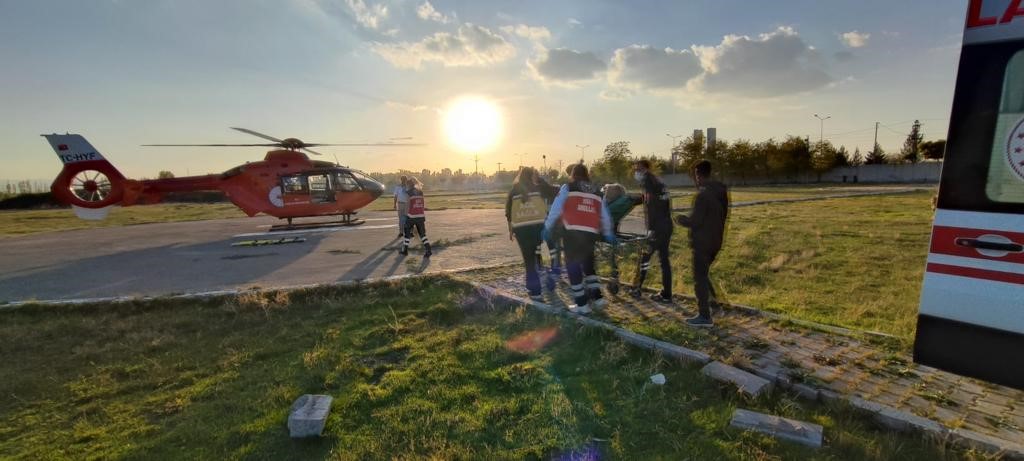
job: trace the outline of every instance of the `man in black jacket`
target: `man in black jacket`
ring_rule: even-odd
[[[639,160],[634,163],[634,177],[640,183],[642,191],[642,201],[644,205],[648,243],[642,254],[632,295],[638,297],[650,266],[650,261],[654,252],[657,252],[662,275],[662,291],[653,295],[651,299],[657,302],[668,303],[672,302],[672,280],[671,267],[669,259],[669,246],[673,230],[670,213],[671,208],[669,192],[664,183],[650,170],[651,166],[649,160]]]
[[[713,327],[709,303],[709,296],[714,293],[709,274],[710,267],[714,261],[722,245],[729,205],[726,185],[711,178],[711,163],[704,159],[695,165],[693,172],[698,192],[690,215],[676,215],[676,223],[690,229],[690,245],[692,249],[692,262],[696,296],[698,301],[699,315],[686,320],[687,324],[694,327]]]

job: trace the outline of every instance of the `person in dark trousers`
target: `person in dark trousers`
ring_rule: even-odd
[[[709,296],[715,292],[710,279],[709,271],[722,245],[728,212],[729,202],[726,186],[718,181],[711,179],[712,164],[706,160],[697,163],[693,169],[695,184],[698,189],[690,215],[677,215],[675,219],[676,223],[689,229],[695,292],[698,302],[699,314],[686,320],[687,324],[694,327],[712,327]]]
[[[399,238],[404,237],[404,233],[409,196],[406,192],[406,183],[408,178],[404,175],[399,178],[399,184],[395,187],[393,195],[394,197],[394,203],[393,208],[397,213],[399,221]]]
[[[662,290],[652,295],[650,299],[662,303],[672,303],[672,275],[669,257],[669,249],[673,228],[670,212],[671,208],[669,192],[665,185],[651,170],[651,163],[647,160],[639,160],[634,163],[634,177],[641,186],[647,233],[647,246],[641,256],[634,286],[631,295],[636,298],[641,296],[641,289],[648,273],[652,256],[657,251],[662,275]]]
[[[607,242],[614,244],[616,240],[608,210],[590,181],[588,169],[583,164],[575,164],[571,171],[570,182],[561,188],[551,207],[544,225],[544,236],[545,241],[559,220],[564,225],[563,243],[565,247],[566,267],[569,276],[570,290],[575,303],[569,310],[581,314],[589,314],[591,310],[603,308],[607,303],[601,292],[601,284],[594,266],[594,247],[598,238],[603,235]]]
[[[422,189],[422,185],[415,177],[409,177],[406,182],[406,192],[409,197],[407,209],[403,243],[399,252],[402,256],[407,255],[413,228],[415,228],[419,236],[424,247],[424,257],[430,257],[432,254],[431,245],[426,235],[425,224],[425,201]]]
[[[555,197],[557,190],[553,191],[532,167],[524,167],[519,171],[506,200],[505,214],[508,223],[510,240],[514,239],[518,244],[523,258],[526,272],[526,285],[530,298],[542,302],[541,284],[539,275],[540,261],[540,248],[544,223],[548,210],[548,205]]]

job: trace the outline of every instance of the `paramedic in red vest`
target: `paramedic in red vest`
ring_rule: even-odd
[[[522,167],[515,179],[507,198],[505,212],[510,234],[510,240],[514,237],[520,248],[526,271],[526,286],[532,300],[543,301],[539,273],[539,248],[542,242],[542,232],[548,209],[547,204],[553,200],[558,191],[552,191],[540,177],[536,170],[530,167]]]
[[[577,164],[572,167],[569,184],[564,185],[555,199],[545,222],[544,233],[546,238],[560,219],[564,227],[563,241],[566,257],[566,267],[569,277],[571,294],[576,304],[569,307],[573,312],[584,314],[591,313],[591,307],[599,309],[608,303],[602,297],[600,280],[596,274],[594,263],[594,245],[602,234],[610,244],[616,241],[611,219],[609,213],[597,191],[591,184],[587,168],[582,164]]]
[[[638,269],[637,277],[632,294],[635,298],[641,295],[641,288],[648,272],[653,254],[657,251],[662,277],[662,291],[651,296],[652,300],[662,303],[672,303],[672,273],[669,258],[669,246],[673,230],[669,192],[665,185],[651,170],[651,163],[647,160],[639,160],[634,163],[634,176],[642,188],[642,192],[647,232],[647,245],[642,254]]]
[[[430,257],[432,254],[430,243],[426,235],[425,226],[425,201],[422,190],[422,184],[415,177],[408,177],[406,184],[406,192],[409,196],[409,200],[407,208],[406,221],[403,244],[399,252],[402,256],[407,255],[413,228],[415,228],[419,236],[424,247],[424,257]]]

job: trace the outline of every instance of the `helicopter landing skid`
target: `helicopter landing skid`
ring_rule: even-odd
[[[315,229],[337,227],[351,227],[365,224],[365,220],[360,218],[356,218],[351,214],[345,214],[340,221],[335,221],[295,224],[288,217],[288,224],[283,224],[275,225],[270,227],[270,232],[292,230],[300,230]]]

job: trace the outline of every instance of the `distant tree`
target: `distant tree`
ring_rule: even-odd
[[[785,176],[790,177],[798,176],[802,173],[811,169],[811,151],[809,143],[805,138],[797,136],[787,136],[786,140],[781,143],[779,147],[779,153],[783,167],[780,173]]]
[[[175,176],[172,171],[163,170],[158,173],[157,178],[160,179],[167,179],[174,178]]]
[[[630,150],[628,141],[619,141],[608,144],[604,150],[604,154],[601,159],[595,162],[591,169],[592,175],[602,180],[620,183],[625,182],[631,175],[632,165],[632,153]]]
[[[851,160],[850,155],[845,146],[841,146],[838,150],[835,151],[834,167],[843,167],[851,165]]]
[[[864,158],[859,149],[859,147],[857,147],[851,157],[849,162],[851,166],[859,166],[864,164]]]
[[[885,164],[887,160],[887,157],[884,151],[879,144],[876,143],[873,149],[868,154],[865,159],[864,164],[870,165],[873,164]]]
[[[820,183],[822,173],[829,171],[836,166],[836,161],[837,151],[830,141],[819,142],[816,150],[812,153],[811,162],[811,166],[813,170],[817,175],[817,179]]]
[[[758,160],[755,146],[748,140],[741,139],[727,145],[723,152],[722,158],[724,163],[723,168],[733,178],[739,178],[739,182],[745,182],[746,179],[757,175],[757,162]]]
[[[939,160],[943,158],[946,145],[946,140],[937,140],[935,141],[925,141],[920,144],[921,155],[926,159]]]
[[[901,150],[901,156],[902,160],[911,163],[917,163],[920,159],[920,145],[923,139],[923,136],[920,130],[921,126],[919,121],[915,120]]]
[[[701,160],[705,159],[705,138],[702,132],[696,132],[681,142],[678,147],[677,154],[679,157],[680,164],[687,173],[695,163]]]

